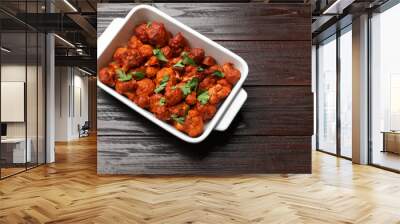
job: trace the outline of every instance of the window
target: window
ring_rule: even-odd
[[[317,123],[317,149],[323,151],[347,158],[352,158],[352,27],[350,24],[335,35],[320,43],[317,52],[317,81],[318,85],[317,94],[317,112],[318,116]]]
[[[337,74],[336,69],[336,36],[334,36],[320,44],[317,50],[318,78],[317,85],[318,109],[317,107],[318,118],[317,149],[332,153],[336,153],[336,135],[337,131],[336,126],[336,81]]]
[[[345,157],[352,158],[352,37],[351,26],[349,26],[343,30],[340,39],[340,154]]]
[[[400,43],[400,30],[398,24],[400,20],[400,4],[399,4],[381,13],[374,14],[371,20],[371,80],[370,115],[371,125],[370,136],[372,143],[370,156],[373,164],[397,170],[400,170],[400,65],[399,61]]]
[[[4,178],[37,166],[46,162],[45,161],[45,68],[44,68],[46,55],[45,48],[46,39],[44,34],[7,13],[0,12],[0,17],[4,20],[0,25],[0,45],[1,49],[0,60],[0,89],[1,91],[0,104],[2,136],[0,147],[0,178]],[[41,7],[44,3],[43,1],[9,1],[4,3],[16,10],[19,16],[23,17],[29,13],[40,13]]]

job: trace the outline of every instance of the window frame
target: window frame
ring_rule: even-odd
[[[341,101],[340,97],[341,71],[340,61],[341,57],[340,52],[340,37],[344,34],[352,31],[352,22],[340,29],[336,30],[336,32],[324,39],[319,41],[316,45],[316,139],[315,137],[316,143],[316,151],[325,153],[342,158],[349,160],[352,160],[352,158],[342,155],[341,151],[341,130],[340,105]],[[318,107],[319,109],[319,101],[320,103],[319,94],[320,89],[319,84],[320,77],[319,70],[319,55],[318,50],[322,42],[328,42],[330,41],[336,41],[336,101],[336,152],[334,153],[330,152],[319,147],[319,133],[320,129],[319,124],[319,116],[320,118]]]

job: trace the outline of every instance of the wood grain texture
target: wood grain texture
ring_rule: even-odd
[[[235,4],[189,4],[153,4],[158,8],[243,57],[249,65],[249,75],[243,87],[248,93],[248,99],[227,131],[222,133],[214,131],[205,142],[197,145],[188,144],[176,138],[131,110],[101,90],[98,91],[98,172],[104,174],[110,173],[125,174],[205,174],[266,173],[280,172],[291,173],[307,173],[311,171],[310,163],[311,137],[313,130],[313,96],[311,92],[311,34],[310,27],[311,21],[309,5],[303,4],[271,4],[257,3]],[[124,17],[136,4],[98,4],[98,34],[99,36],[115,17]]]
[[[246,79],[245,86],[282,85],[311,85],[311,62],[310,64],[311,56],[311,41],[239,41],[217,41],[218,43],[239,55],[248,63],[250,70],[248,78]]]
[[[311,10],[309,5],[301,4],[276,4],[254,3],[233,3],[229,4],[223,3],[209,3],[205,4],[193,3],[178,4],[156,3],[152,5],[171,16],[188,25],[197,31],[214,40],[294,40],[311,41]],[[99,4],[98,9],[98,34],[101,34],[112,20],[117,17],[125,17],[128,12],[138,4]]]
[[[332,224],[345,223],[398,224],[400,219],[400,175],[372,167],[354,164],[350,161],[314,151],[313,158],[312,174],[300,175],[253,175],[195,176],[159,176],[97,175],[96,170],[96,139],[89,137],[76,141],[56,145],[56,163],[48,164],[10,178],[0,181],[0,224],[29,223],[64,223],[78,224],[85,223],[97,223],[112,224],[116,223],[161,224],[187,224],[191,223],[218,224],[247,224],[251,223],[268,224],[312,224],[317,223]],[[279,148],[275,145],[272,150]]]
[[[267,87],[247,87],[245,88],[248,93],[248,98],[241,110],[228,130],[235,135],[282,135],[311,136],[313,132],[313,97],[308,87],[295,87],[269,86]],[[117,135],[147,135],[154,136],[163,134],[165,131],[149,121],[120,102],[115,100],[112,96],[101,90],[98,90],[98,136]]]
[[[105,174],[111,173],[116,174],[213,174],[215,175],[247,173],[307,173],[311,172],[309,164],[311,163],[311,157],[309,152],[311,147],[311,138],[302,136],[297,137],[293,136],[288,137],[272,136],[260,138],[256,136],[233,136],[229,133],[214,133],[203,142],[195,145],[183,142],[170,135],[161,135],[154,137],[132,136],[104,136],[98,139],[98,144],[102,145],[98,150],[98,174]],[[118,157],[115,159],[106,159],[114,156]]]

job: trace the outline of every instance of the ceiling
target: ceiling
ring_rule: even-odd
[[[2,60],[7,60],[15,62],[19,61],[24,62],[27,55],[28,60],[37,56],[36,38],[34,43],[30,43],[31,39],[38,34],[46,32],[56,33],[60,38],[55,38],[56,66],[60,63],[69,65],[74,62],[73,66],[79,66],[82,64],[92,71],[96,71],[96,31],[97,23],[96,0],[0,0],[0,18],[2,34],[2,45],[11,50]],[[28,45],[25,44],[25,32],[28,32],[27,36]],[[28,34],[34,31],[34,35]],[[27,47],[25,52],[25,45]]]

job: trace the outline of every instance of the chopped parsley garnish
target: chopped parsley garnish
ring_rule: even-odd
[[[185,118],[186,117],[178,117],[178,116],[174,114],[170,116],[172,117],[171,118],[175,121],[181,124],[184,124]]]
[[[224,77],[224,74],[220,71],[216,70],[218,71],[215,71],[212,75],[222,78]]]
[[[142,72],[138,71],[134,72],[129,73],[129,75],[132,75],[136,78],[134,79],[140,80],[144,78],[145,76],[146,75]]]
[[[156,56],[159,61],[168,62],[168,60],[160,49],[157,48],[153,50],[153,54]]]
[[[199,66],[197,69],[198,72],[203,72],[205,69],[204,68]]]
[[[165,73],[161,81],[159,86],[154,90],[155,93],[159,93],[164,90],[168,82],[169,78],[170,77],[166,74]]]
[[[151,21],[147,22],[146,28],[147,26],[147,28],[151,27],[152,23]]]
[[[182,63],[185,65],[191,65],[196,66],[196,65],[195,61],[191,58],[189,57],[187,52],[183,52],[182,55]]]
[[[166,100],[165,97],[162,97],[161,99],[160,97],[159,104],[162,106],[166,104]]]
[[[196,89],[198,85],[199,79],[195,77],[196,78],[192,78],[189,82],[185,83],[186,84],[180,87],[180,88],[182,92],[184,95],[185,96],[189,95],[191,92],[192,91]]]
[[[209,100],[210,96],[209,97],[208,91],[204,91],[202,92],[197,96],[197,100],[203,105],[207,104]]]
[[[186,65],[184,65],[182,60],[178,61],[173,67],[185,68],[183,67]]]
[[[118,76],[118,80],[122,82],[128,81],[132,79],[132,75],[130,74],[126,74],[123,70],[119,69],[117,69],[116,72]]]

